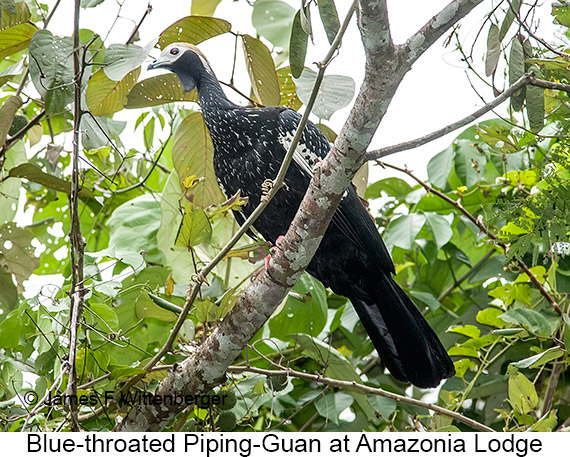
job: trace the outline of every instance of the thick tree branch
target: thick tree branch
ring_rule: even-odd
[[[442,128],[429,134],[410,141],[368,152],[366,155],[366,160],[373,160],[406,150],[412,149],[428,143],[464,126],[469,124],[488,112],[497,107],[530,81],[534,81],[532,72],[524,75],[495,99],[464,118]]]
[[[451,26],[464,17],[479,4],[484,0],[452,0],[449,4],[430,20],[401,46],[399,47],[400,51],[405,55],[404,60],[410,65],[414,62],[442,36]]]

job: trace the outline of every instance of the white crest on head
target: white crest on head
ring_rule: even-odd
[[[172,62],[176,61],[181,56],[186,52],[190,51],[196,54],[200,59],[203,65],[207,72],[213,76],[215,76],[213,71],[207,59],[203,53],[195,46],[191,44],[182,42],[179,42],[170,44],[163,50],[162,54],[166,54],[170,57]],[[173,56],[172,49],[180,51]]]

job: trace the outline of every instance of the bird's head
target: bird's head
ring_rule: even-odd
[[[186,43],[174,43],[169,45],[161,52],[160,56],[151,63],[148,67],[149,70],[154,69],[166,69],[177,74],[183,86],[185,92],[193,89],[198,85],[205,73],[215,77],[213,72],[206,58],[196,46]]]

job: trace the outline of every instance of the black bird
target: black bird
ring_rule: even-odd
[[[454,366],[439,339],[410,299],[391,277],[395,272],[392,260],[371,218],[351,185],[347,191],[314,257],[306,270],[336,293],[348,297],[351,301],[383,362],[397,380],[411,383],[419,387],[435,387],[444,379],[454,375]],[[241,213],[235,215],[241,224],[260,202],[263,182],[275,177],[293,137],[301,117],[296,111],[284,107],[246,108],[236,105],[226,97],[206,58],[195,46],[184,43],[174,43],[165,48],[159,57],[149,65],[149,69],[163,68],[177,74],[185,92],[197,88],[201,109],[214,145],[214,168],[217,179],[226,196],[233,196],[238,190],[250,200]],[[308,121],[285,179],[286,187],[279,191],[253,226],[268,241],[275,245],[279,236],[284,235],[293,219],[310,182],[313,166],[330,151],[330,145],[319,129]]]

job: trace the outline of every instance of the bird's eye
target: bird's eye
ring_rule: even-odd
[[[170,54],[173,55],[177,55],[179,53],[179,49],[177,48],[173,48],[170,50]]]

